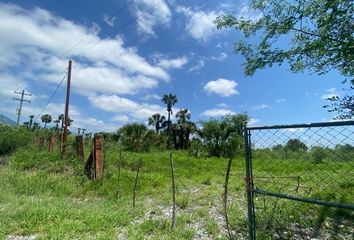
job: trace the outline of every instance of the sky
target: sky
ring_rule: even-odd
[[[20,96],[13,93],[24,90],[32,94],[30,103],[24,102],[22,111],[21,122],[28,121],[31,114],[35,115],[35,119],[40,123],[40,115],[48,113],[55,119],[64,111],[66,85],[66,73],[69,59],[73,60],[71,80],[70,118],[74,120],[71,129],[84,128],[91,132],[114,131],[125,124],[132,122],[140,122],[147,123],[149,117],[156,113],[167,115],[166,108],[161,99],[164,94],[171,93],[177,95],[178,101],[174,108],[174,114],[180,109],[189,109],[193,121],[197,122],[230,114],[247,113],[250,117],[249,125],[255,126],[279,124],[292,124],[329,121],[335,116],[321,107],[327,103],[326,97],[343,95],[343,78],[336,70],[320,76],[306,72],[296,74],[291,72],[286,64],[258,71],[252,76],[245,76],[242,66],[244,59],[241,55],[233,53],[233,45],[235,41],[242,39],[241,33],[234,29],[218,30],[213,22],[218,15],[230,12],[248,19],[257,19],[260,15],[250,9],[247,0],[212,1],[208,0],[140,0],[70,1],[21,0],[17,1],[0,1],[0,112],[15,120],[19,102],[12,99]],[[63,81],[59,88],[55,91],[62,79]]]

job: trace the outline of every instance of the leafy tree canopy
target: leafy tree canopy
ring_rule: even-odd
[[[241,151],[241,146],[243,142],[243,136],[242,138],[243,129],[246,124],[248,120],[248,116],[244,114],[240,114],[236,115],[228,115],[220,119],[212,119],[205,121],[201,121],[201,126],[200,135],[208,149],[209,155],[214,156],[230,156],[234,155],[237,151]]]
[[[244,69],[245,75],[253,75],[257,70],[272,66],[276,64],[280,65],[285,62],[289,64],[292,71],[297,72],[307,69],[318,74],[323,74],[333,69],[337,69],[346,79],[350,78],[351,84],[350,88],[352,91],[354,84],[354,45],[353,24],[354,2],[346,0],[306,0],[251,0],[251,9],[258,13],[258,17],[251,19],[247,19],[242,17],[237,17],[231,14],[226,14],[218,17],[215,22],[218,28],[234,28],[241,31],[246,38],[237,42],[234,47],[235,52],[240,53],[245,57]],[[339,111],[343,116],[342,118],[351,118],[353,115],[353,109],[354,103],[352,95],[347,95],[342,99],[335,99],[330,108],[335,111],[339,109],[344,110],[344,115]],[[248,40],[253,36],[259,37],[258,44]],[[289,44],[284,44],[284,41],[289,41]]]
[[[305,143],[304,144],[301,140],[297,139],[292,139],[288,140],[288,141],[285,146],[285,149],[289,150],[293,152],[304,151],[305,153],[308,149],[308,148]]]

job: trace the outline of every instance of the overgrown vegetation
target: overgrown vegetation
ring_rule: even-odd
[[[23,128],[17,128],[6,126],[0,125],[0,156],[3,155],[11,154],[12,153],[16,150],[20,148],[25,147],[32,143],[34,139],[34,137],[32,133]]]
[[[39,239],[48,239],[52,238],[69,239],[77,238],[122,239],[192,239],[196,238],[227,239],[228,235],[224,218],[223,187],[227,162],[226,158],[214,157],[191,157],[188,151],[173,151],[176,186],[176,217],[175,228],[171,230],[172,197],[169,155],[170,151],[152,150],[148,153],[140,152],[123,151],[119,157],[121,147],[108,137],[105,146],[105,166],[103,179],[96,182],[89,180],[83,170],[83,163],[76,159],[73,151],[68,150],[67,158],[62,160],[57,150],[53,152],[38,149],[37,145],[15,152],[6,166],[0,166],[0,215],[0,239],[12,235],[35,236]],[[261,176],[271,173],[288,176],[290,168],[302,176],[315,176],[317,180],[328,177],[326,173],[318,172],[318,164],[330,168],[333,157],[329,152],[337,154],[353,153],[353,145],[339,145],[333,149],[327,149],[323,147],[313,147],[306,150],[301,141],[293,140],[272,149],[255,149],[255,173]],[[320,208],[312,205],[281,201],[277,202],[272,197],[264,203],[261,197],[256,199],[256,204],[261,207],[257,219],[261,239],[271,238],[280,239],[284,229],[288,229],[290,221],[297,223],[298,229],[293,229],[289,239],[300,232],[312,227],[319,219],[325,219],[321,224],[322,232],[333,232],[334,224],[332,220],[339,216],[333,208],[322,213]],[[245,197],[244,170],[244,160],[242,155],[233,160],[228,188],[228,217],[231,234],[237,239],[245,239],[247,235],[247,206]],[[353,195],[352,186],[344,179],[334,179],[329,179],[339,186],[336,194],[350,200]],[[350,212],[341,211],[341,236],[350,236]],[[293,179],[282,179],[268,183],[275,189],[285,186],[292,188],[296,186]],[[309,193],[313,198],[318,194],[328,194],[320,189]],[[138,184],[136,184],[137,168],[136,163],[141,160]],[[91,149],[90,141],[86,142],[86,152]],[[135,190],[135,209],[132,201]],[[312,232],[304,235],[311,236]],[[274,234],[280,234],[277,238]]]

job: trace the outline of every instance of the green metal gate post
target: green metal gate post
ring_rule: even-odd
[[[249,238],[250,240],[254,240],[256,239],[255,218],[254,206],[253,197],[253,189],[252,168],[251,147],[251,135],[250,131],[246,126],[244,132],[245,151],[246,173],[246,179],[245,177],[246,184],[248,212],[248,220]]]

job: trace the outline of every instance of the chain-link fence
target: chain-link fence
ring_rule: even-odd
[[[253,127],[246,128],[245,133],[247,186],[248,198],[249,233],[251,239],[317,239],[353,239],[354,235],[354,180],[354,121],[346,121],[344,122],[336,122],[279,126]]]

